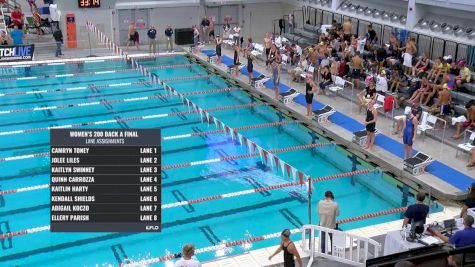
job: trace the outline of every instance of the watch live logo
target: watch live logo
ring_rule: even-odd
[[[34,45],[19,45],[15,46],[4,46],[0,47],[0,61],[5,61],[24,60],[31,60],[33,59],[34,49]]]

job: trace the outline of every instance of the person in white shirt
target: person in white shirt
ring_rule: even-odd
[[[319,225],[326,228],[333,229],[337,229],[336,217],[340,215],[339,205],[334,201],[334,194],[330,191],[326,191],[324,199],[319,201],[317,208],[319,219],[320,220]],[[326,237],[326,233],[322,231],[321,244],[321,252],[328,253],[328,250]],[[328,233],[330,239],[330,243],[332,242],[332,234]],[[332,247],[330,244],[330,249]]]
[[[292,77],[292,81],[294,82],[299,80],[300,75],[307,70],[308,66],[308,63],[306,58],[305,57],[301,57],[299,62],[297,66],[293,69],[289,71],[289,75]]]
[[[385,95],[388,90],[388,84],[386,76],[386,72],[385,70],[381,70],[381,71],[376,78],[376,89],[377,93],[384,95]]]
[[[366,38],[362,37],[360,37],[359,39],[358,37],[357,46],[357,51],[361,53],[362,54],[363,54],[366,42]]]
[[[195,249],[194,245],[192,244],[186,244],[183,246],[182,255],[182,259],[178,260],[175,264],[175,267],[201,267],[201,263],[194,257]]]
[[[239,25],[238,24],[233,28],[234,34],[233,36],[235,44],[239,46],[240,44],[239,45],[240,39],[240,33],[241,29]]]
[[[280,49],[282,46],[282,38],[277,32],[276,35],[274,39],[274,43],[276,46],[276,47]]]

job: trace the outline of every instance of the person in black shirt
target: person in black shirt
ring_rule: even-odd
[[[149,53],[154,54],[158,53],[157,52],[157,45],[156,36],[157,32],[153,25],[152,25],[148,31],[147,30],[147,35],[149,39]]]
[[[323,69],[322,75],[321,78],[322,81],[319,84],[320,91],[317,93],[325,95],[325,88],[330,85],[332,84],[332,76],[328,65],[326,65]]]
[[[475,182],[473,183],[472,183],[470,188],[468,190],[468,194],[464,204],[462,208],[460,217],[463,218],[467,213],[467,209],[475,208]]]
[[[173,31],[170,24],[168,24],[166,29],[165,32],[165,33],[167,40],[166,42],[167,52],[174,52],[173,49],[173,45],[172,36],[174,32]]]
[[[297,250],[295,245],[289,238],[291,233],[289,229],[285,229],[281,234],[281,243],[280,245],[274,253],[270,256],[268,257],[269,261],[276,255],[280,253],[282,250],[284,253],[284,267],[295,267],[295,261],[294,257],[296,258],[298,263],[300,267],[304,267],[298,251]]]
[[[383,66],[384,62],[385,62],[387,57],[388,57],[386,49],[382,46],[375,50],[376,62],[377,68],[376,70],[378,74]]]
[[[423,203],[425,198],[425,193],[423,192],[419,192],[416,196],[416,200],[417,200],[415,204],[408,206],[408,207],[404,215],[403,226],[404,227],[408,224],[416,223],[417,222],[421,222],[424,224],[426,223],[426,219],[429,212],[429,207]]]
[[[53,36],[56,42],[56,49],[55,56],[58,57],[62,55],[61,47],[63,42],[63,35],[61,31],[58,26],[58,28],[54,31]]]
[[[372,27],[372,24],[369,24],[368,27],[368,31],[366,37],[366,42],[368,50],[371,51],[373,50],[373,46],[378,40],[377,34],[376,33]]]

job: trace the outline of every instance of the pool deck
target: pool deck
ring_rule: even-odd
[[[265,267],[281,266],[282,260],[282,256],[280,255],[275,256],[270,262],[267,258],[276,250],[278,246],[273,246],[255,250],[252,250],[247,253],[229,257],[220,258],[212,261],[202,263],[202,267],[240,267],[244,266],[249,267],[256,267],[267,266]],[[402,224],[402,220],[396,220],[390,222],[378,224],[346,231],[346,232],[360,236],[369,238],[384,235],[389,231],[401,229]],[[452,202],[443,202],[444,207],[443,211],[431,214],[427,220],[427,223],[440,222],[448,218],[452,218],[460,214],[460,207]],[[303,252],[301,248],[301,241],[295,241],[297,248],[302,258],[309,257],[308,253]],[[293,237],[295,240],[299,240],[300,236],[294,233]],[[316,263],[311,266],[328,266],[328,264],[320,265]],[[275,241],[277,245],[280,240],[277,239]]]
[[[396,155],[376,145],[372,151],[365,150],[352,142],[353,133],[342,127],[334,123],[319,124],[305,116],[305,108],[301,105],[293,102],[287,105],[273,99],[273,91],[268,89],[257,89],[248,85],[248,77],[242,74],[237,77],[232,77],[240,82],[241,86],[271,104],[276,106],[285,113],[291,115],[317,132],[333,139],[337,144],[345,146],[346,149],[354,153],[367,161],[377,164],[382,170],[393,174],[398,179],[414,188],[419,188],[428,192],[432,195],[440,199],[455,199],[459,200],[464,199],[466,192],[429,173],[416,176],[402,170],[403,160]],[[416,140],[414,146],[415,150],[422,151],[430,155],[435,159],[448,166],[470,177],[475,181],[475,170],[466,168],[466,157],[455,158],[456,149],[451,146],[442,143],[429,137],[419,136]],[[355,102],[352,103],[346,99],[332,94],[325,95],[316,95],[315,98],[320,102],[334,107],[336,111],[340,112],[358,121],[363,122],[365,114],[359,112],[358,107]],[[398,142],[402,142],[399,137],[391,134],[392,130],[393,120],[387,118],[380,114],[377,127],[380,132],[386,136]],[[290,76],[284,72],[281,78],[281,83],[293,88],[300,92],[304,92],[304,83],[292,83]],[[201,53],[194,56],[199,58],[202,62],[220,71],[222,75],[230,77],[226,72],[227,67],[223,64],[218,66],[206,62],[207,56]],[[265,69],[264,62],[255,60],[253,69],[271,78],[271,73]],[[232,56],[232,51],[226,47],[223,51],[223,55]],[[243,58],[240,62],[245,62]],[[203,50],[208,48],[204,46]]]
[[[459,215],[461,206],[452,200],[456,199],[460,200],[465,197],[466,192],[461,190],[429,173],[414,176],[402,170],[402,159],[376,145],[373,151],[364,150],[352,142],[353,133],[334,123],[319,125],[314,121],[305,116],[305,107],[293,102],[287,105],[273,99],[273,91],[266,89],[257,89],[248,85],[248,77],[241,74],[237,77],[231,77],[239,81],[243,87],[276,106],[292,115],[315,131],[331,138],[338,144],[343,145],[349,150],[364,159],[380,166],[382,170],[387,171],[395,175],[398,179],[414,188],[425,190],[440,200],[444,206],[444,210],[430,215],[427,222],[439,222]],[[466,161],[459,158],[452,157],[456,151],[453,147],[439,142],[429,137],[418,137],[413,149],[430,154],[433,158],[473,178],[475,171],[465,168]],[[274,257],[272,261],[268,261],[268,256],[275,252],[276,246],[251,251],[247,253],[203,263],[203,267],[266,266],[281,266],[282,257],[278,256]],[[333,106],[337,110],[359,121],[364,121],[364,114],[359,112],[355,102],[351,103],[346,99],[331,94],[316,96],[321,103]],[[369,226],[348,231],[350,233],[369,238],[384,235],[389,231],[400,229],[402,224],[402,219],[390,222]],[[395,135],[391,135],[393,121],[383,116],[379,116],[377,128],[385,135],[394,139]],[[204,63],[220,71],[222,75],[230,77],[226,72],[227,67],[223,65],[219,66],[207,63],[207,56],[201,53],[193,55]],[[288,73],[282,73],[281,83],[287,84],[301,92],[305,91],[303,83],[292,83]],[[271,73],[265,69],[264,62],[255,60],[253,68],[271,78]],[[301,242],[297,241],[298,248],[302,258],[309,256],[300,249]],[[225,47],[222,54],[231,57],[233,52]],[[321,266],[314,263],[312,266]],[[294,235],[297,240],[298,235]],[[280,242],[276,238],[276,243]]]

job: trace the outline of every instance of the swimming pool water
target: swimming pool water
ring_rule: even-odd
[[[239,239],[277,232],[285,228],[297,228],[308,222],[307,192],[305,187],[295,187],[178,207],[163,210],[163,231],[159,233],[60,233],[40,232],[1,240],[0,266],[116,266],[126,259],[137,260],[177,252],[184,243],[192,242],[199,248]],[[89,87],[75,90],[0,97],[0,111],[63,105],[167,94],[162,85],[141,84],[100,88],[95,89],[90,86],[142,81],[147,81],[127,63],[119,61],[104,61],[79,65],[33,66],[28,69],[18,68],[0,73],[0,93],[35,91],[47,89]],[[0,158],[44,152],[49,151],[49,131],[4,134],[11,131],[168,113],[189,110],[177,96],[169,98],[6,114],[0,114]],[[162,171],[162,200],[164,204],[288,182],[292,178],[262,166],[260,157],[256,157]],[[316,183],[312,199],[312,221],[317,223],[316,206],[326,190],[332,190],[340,206],[342,219],[401,206],[402,194],[395,180],[379,172],[373,172],[368,174]],[[225,134],[209,134],[211,135],[163,141],[162,166],[247,153],[246,148]],[[0,232],[17,231],[49,224],[49,189],[0,196]],[[325,147],[276,154],[279,158],[312,177],[316,177],[349,171],[353,168],[349,153],[334,145]],[[49,183],[49,157],[0,162],[0,190],[5,190]],[[88,128],[162,128],[162,136],[167,136],[214,130],[216,126],[202,122],[198,113],[145,120],[137,120],[93,126]],[[282,148],[312,143],[311,131],[296,122],[281,126],[239,131],[243,135],[266,149]],[[254,107],[209,112],[231,128],[291,119],[263,103]],[[202,109],[259,102],[241,89],[228,92],[186,96]],[[236,86],[215,75],[210,78],[167,82],[181,93]],[[190,67],[171,68],[151,71],[163,79],[209,74],[202,66],[195,64]],[[151,67],[191,63],[187,57],[179,56],[140,60],[142,66]],[[25,80],[1,80],[5,78],[105,71],[130,69],[121,73],[105,73],[68,77]],[[401,214],[394,214],[342,225],[343,230],[399,219]],[[253,243],[253,249],[276,244],[277,240]],[[198,255],[203,261],[215,258],[213,253]],[[228,253],[243,253],[244,248],[234,247]],[[369,164],[360,161],[358,169],[369,168]],[[324,137],[318,136],[317,142],[329,142]],[[441,210],[438,205],[431,210]],[[412,196],[408,202],[415,202]]]

